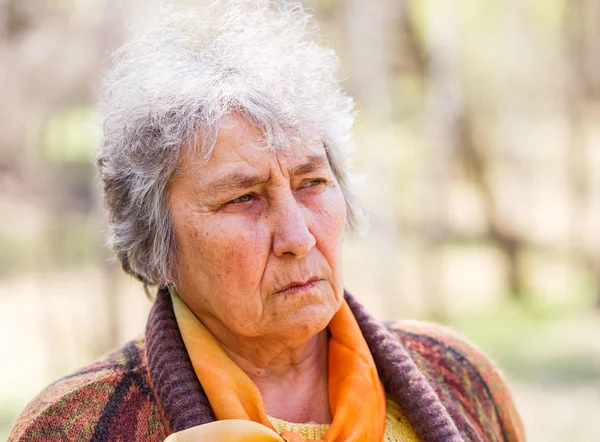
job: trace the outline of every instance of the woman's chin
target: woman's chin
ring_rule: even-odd
[[[280,320],[277,325],[278,331],[281,336],[291,340],[307,340],[327,327],[332,318],[340,307],[333,304],[307,304],[296,309],[294,312],[287,315]]]

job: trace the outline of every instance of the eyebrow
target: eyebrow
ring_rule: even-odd
[[[328,160],[326,156],[322,155],[312,155],[307,157],[306,161],[298,165],[294,166],[290,169],[290,175],[302,175],[314,172],[322,168],[328,164]]]
[[[207,190],[212,194],[238,190],[249,188],[266,182],[270,179],[270,175],[260,175],[246,174],[238,172],[232,172],[213,181],[207,186]],[[324,167],[328,162],[327,157],[322,155],[310,155],[305,161],[300,164],[292,166],[289,171],[292,176],[312,173]]]

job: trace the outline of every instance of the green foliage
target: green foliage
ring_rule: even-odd
[[[58,163],[88,162],[93,158],[95,149],[100,139],[101,130],[95,110],[90,106],[65,108],[59,111],[47,122],[44,132],[44,154],[51,162]]]
[[[597,338],[600,334],[600,314],[590,308],[591,298],[580,294],[574,294],[568,300],[554,303],[530,296],[525,297],[526,301],[517,303],[507,297],[492,308],[484,311],[457,313],[450,318],[447,323],[463,333],[480,346],[512,377],[545,385],[570,384],[600,381],[600,346]]]

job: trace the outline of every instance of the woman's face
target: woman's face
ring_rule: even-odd
[[[198,167],[193,158],[183,158],[180,170],[170,185],[169,200],[177,247],[177,285],[180,296],[209,329],[221,339],[252,338],[273,339],[302,342],[324,328],[341,305],[343,294],[341,259],[341,244],[346,215],[346,207],[341,190],[330,168],[322,142],[317,142],[294,146],[287,153],[275,154],[259,147],[262,133],[241,117],[234,115],[225,120],[209,162]]]

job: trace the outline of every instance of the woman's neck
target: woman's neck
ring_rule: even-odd
[[[283,347],[276,350],[272,344],[262,349],[255,345],[251,348],[233,350],[224,346],[225,350],[231,359],[251,378],[258,388],[261,394],[266,413],[270,416],[289,421],[301,423],[305,422],[330,423],[332,418],[328,397],[328,346],[329,336],[327,330],[323,330],[315,335],[303,344],[293,347]]]

